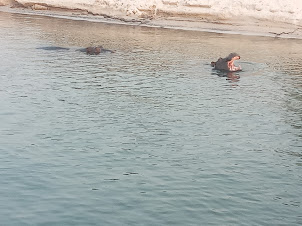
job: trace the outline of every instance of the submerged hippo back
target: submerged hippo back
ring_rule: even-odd
[[[101,46],[94,46],[96,47],[90,46],[90,47],[77,49],[75,51],[83,52],[88,54],[89,55],[97,55],[101,53],[110,52],[108,53],[112,53],[116,52],[111,50],[105,49]],[[70,48],[61,47],[53,46],[48,46],[46,47],[39,47],[36,49],[48,50],[53,51],[70,50]]]
[[[39,47],[36,49],[49,50],[70,50],[70,48],[59,47],[55,46],[50,46],[46,47]]]

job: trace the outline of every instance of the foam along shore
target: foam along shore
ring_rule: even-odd
[[[130,0],[68,0],[63,1],[53,0],[36,0],[32,1],[20,0],[0,0],[0,11],[15,13],[32,14],[48,16],[69,18],[79,20],[85,20],[97,22],[118,23],[133,25],[158,27],[187,30],[192,30],[223,33],[291,38],[302,39],[302,0],[297,0],[280,1],[272,0],[256,0],[252,3],[248,0],[154,0],[147,1],[141,0],[130,1]]]

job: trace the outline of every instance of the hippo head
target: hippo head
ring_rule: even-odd
[[[95,46],[94,53],[95,54],[97,55],[100,54],[103,48],[102,46],[97,46],[96,48]]]
[[[234,65],[234,61],[237,60],[241,59],[240,58],[239,54],[235,53],[230,53],[227,57],[223,58],[219,58],[216,62],[211,62],[211,66],[218,70],[227,71],[232,72],[241,70],[241,68],[239,65],[238,67]]]
[[[86,49],[86,53],[90,55],[96,55],[100,54],[103,48],[102,46],[97,46],[95,47],[87,47]]]
[[[241,67],[239,66],[235,66],[234,63],[235,60],[239,60],[240,58],[239,54],[235,53],[230,53],[226,58],[228,71],[236,71],[241,70]]]

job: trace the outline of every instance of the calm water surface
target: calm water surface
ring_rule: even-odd
[[[268,225],[302,225],[302,41],[196,32],[125,26],[52,18],[4,13],[0,12],[0,182],[0,219],[2,225]],[[239,63],[245,70],[239,73],[225,74],[212,71],[209,62],[234,51],[239,52],[242,59]],[[117,53],[91,56],[75,51],[77,48],[99,44]],[[37,48],[47,46],[69,47],[69,51],[49,51]]]

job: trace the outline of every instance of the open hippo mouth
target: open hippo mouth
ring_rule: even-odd
[[[235,60],[239,60],[240,58],[239,54],[235,53],[230,53],[227,57],[223,58],[219,58],[216,62],[211,62],[211,66],[218,70],[227,71],[231,72],[240,71],[241,69],[241,67],[239,66],[235,66],[234,63]]]
[[[234,63],[235,60],[239,60],[241,58],[239,57],[241,56],[237,55],[233,57],[227,62],[228,71],[229,70],[230,71],[236,71],[241,70],[240,64],[239,66],[235,66]]]

